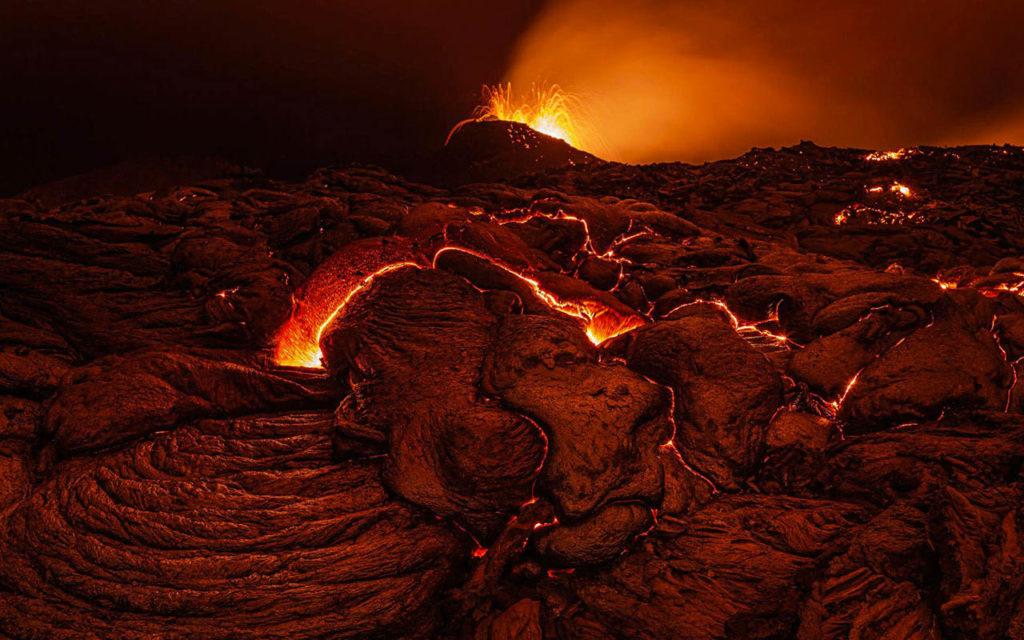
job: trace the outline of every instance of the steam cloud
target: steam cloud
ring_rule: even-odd
[[[754,146],[779,146],[810,138],[820,144],[886,149],[921,144],[1024,143],[1024,74],[1020,73],[1019,25],[1024,22],[1024,3],[985,3],[983,8],[959,1],[867,0],[809,4],[801,0],[715,2],[711,0],[556,0],[547,6],[519,41],[506,79],[521,88],[539,81],[555,82],[579,94],[589,106],[580,146],[610,159],[631,162],[674,160],[700,161],[737,155]]]

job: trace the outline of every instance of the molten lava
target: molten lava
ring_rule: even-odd
[[[320,338],[324,328],[340,311],[355,293],[367,287],[377,275],[407,266],[419,266],[409,245],[403,242],[364,242],[351,245],[344,253],[335,254],[318,267],[293,296],[293,312],[275,336],[273,360],[277,365],[313,368],[319,368],[321,364]]]
[[[474,247],[462,246],[449,233],[449,226],[445,225],[441,238],[444,245],[428,250],[424,247],[417,249],[409,239],[369,240],[354,244],[333,255],[316,269],[293,297],[293,312],[275,336],[274,362],[279,365],[312,368],[322,367],[320,343],[324,330],[341,312],[355,294],[369,286],[377,276],[405,267],[436,268],[439,257],[448,252],[457,252],[470,255],[506,272],[526,285],[538,300],[553,310],[578,320],[589,340],[595,345],[645,325],[646,319],[604,292],[567,290],[549,277],[528,267],[511,265]],[[616,255],[615,250],[629,240],[650,233],[649,229],[634,230],[632,224],[626,232],[612,241],[609,248],[601,254],[595,247],[587,220],[567,214],[560,209],[555,213],[514,210],[489,215],[476,209],[469,212],[498,225],[519,224],[537,217],[575,222],[582,226],[584,234],[580,255],[596,256],[627,265],[629,260]],[[760,336],[771,335],[755,327],[742,326],[734,317],[734,325],[738,331],[751,330]],[[775,340],[785,344],[785,337],[771,336]]]
[[[579,101],[556,85],[541,88],[534,86],[526,97],[518,97],[513,93],[511,83],[503,85],[487,86],[483,88],[483,103],[474,110],[472,117],[457,124],[449,134],[448,139],[462,126],[468,122],[485,120],[498,120],[522,123],[538,132],[564,141],[574,147],[580,148],[579,124],[578,120],[580,108]]]
[[[622,311],[593,298],[562,295],[544,286],[540,280],[480,252],[462,247],[447,245],[435,251],[429,262],[414,259],[404,243],[357,248],[355,252],[335,255],[319,267],[297,293],[293,313],[276,335],[273,359],[277,365],[316,368],[322,367],[320,343],[324,330],[344,308],[354,295],[369,286],[377,276],[402,268],[436,265],[439,256],[447,252],[462,252],[486,261],[527,284],[538,299],[553,310],[579,320],[589,340],[596,345],[643,325],[646,321],[639,315]]]
[[[458,251],[486,260],[529,285],[535,295],[549,307],[559,312],[582,321],[588,338],[595,345],[644,325],[644,319],[638,315],[622,313],[596,300],[588,299],[573,299],[559,296],[543,287],[540,281],[517,271],[510,267],[477,252],[460,247],[449,246],[441,249],[434,256],[435,265],[439,256],[448,251]]]
[[[877,151],[867,154],[864,158],[866,161],[879,162],[901,160],[920,152],[916,149],[909,149],[902,148],[892,151]]]
[[[890,187],[890,191],[898,194],[904,197],[912,197],[912,192],[910,188],[898,182],[894,182]]]

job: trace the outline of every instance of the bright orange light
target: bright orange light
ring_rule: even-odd
[[[1013,272],[1013,275],[1023,278],[1015,283],[1004,283],[997,287],[1001,290],[1008,291],[1019,295],[1024,293],[1024,273],[1017,272]]]
[[[511,83],[503,85],[487,86],[483,88],[483,103],[473,112],[473,117],[456,125],[449,137],[467,122],[492,119],[522,123],[543,134],[560,139],[577,148],[580,147],[578,118],[580,107],[578,100],[564,91],[557,85],[551,85],[545,88],[534,87],[525,97],[517,97],[513,94]]]
[[[918,152],[914,149],[906,149],[902,148],[894,151],[878,151],[867,154],[864,159],[868,161],[878,162],[887,161],[901,160]]]
[[[423,268],[423,264],[408,259],[382,265],[357,281],[347,277],[336,265],[328,264],[327,268],[317,271],[310,279],[316,286],[305,286],[298,309],[277,334],[273,361],[279,365],[312,368],[322,368],[320,343],[324,331],[342,311],[355,294],[371,285],[376,277],[395,270],[410,267]],[[554,310],[582,321],[587,338],[595,345],[644,325],[644,319],[638,315],[623,313],[596,300],[563,298],[545,289],[540,282],[484,254],[460,247],[447,246],[437,250],[431,263],[435,265],[438,257],[447,251],[459,251],[483,259],[514,276],[528,285],[542,302]]]
[[[345,292],[340,301],[331,301],[320,307],[328,313],[325,319],[322,312],[315,320],[305,322],[292,318],[284,326],[279,334],[274,357],[275,363],[280,365],[313,368],[321,368],[322,351],[319,347],[323,331],[348,303],[355,294],[369,286],[377,276],[399,269],[409,267],[420,267],[416,262],[404,261],[387,265],[368,275]]]
[[[842,394],[835,400],[830,403],[834,413],[837,413],[853,388],[856,384],[860,374],[861,374],[862,370],[860,370],[853,376],[847,384]]]
[[[406,239],[395,238],[388,241],[359,241],[334,254],[318,267],[294,294],[294,311],[275,336],[273,361],[278,365],[314,368],[322,367],[320,343],[324,330],[342,311],[355,294],[371,285],[377,276],[401,268],[435,265],[444,252],[456,251],[472,255],[501,269],[527,284],[540,301],[552,309],[581,321],[587,338],[595,345],[644,325],[646,321],[642,316],[612,298],[600,299],[605,293],[558,293],[558,286],[544,286],[543,275],[536,274],[529,268],[516,268],[478,250],[450,244],[447,225],[444,230],[444,245],[434,251],[430,261]],[[582,225],[586,238],[580,251],[625,265],[629,260],[616,255],[614,250],[631,239],[650,233],[646,228],[640,231],[629,230],[615,239],[603,254],[599,254],[593,243],[586,219],[570,215],[560,210],[555,213],[512,211],[489,217],[491,222],[501,225],[525,222],[536,217],[576,222]],[[733,317],[738,332],[752,331],[763,337],[772,335],[755,327],[743,326]],[[771,336],[776,341],[787,342],[783,336]]]
[[[898,182],[896,182],[890,186],[890,191],[898,193],[904,197],[912,197],[912,192],[909,187]]]
[[[389,241],[363,240],[350,244],[324,261],[293,294],[293,311],[274,337],[273,361],[278,365],[314,368],[320,368],[319,339],[324,327],[349,300],[355,292],[369,285],[375,276],[398,267],[415,264],[417,256],[408,242],[396,239]]]
[[[783,334],[777,334],[762,328],[761,324],[778,323],[779,319],[778,312],[778,305],[774,306],[766,319],[750,324],[743,323],[722,300],[710,299],[699,299],[692,302],[682,304],[674,308],[665,315],[670,315],[676,311],[690,306],[706,304],[715,306],[725,313],[734,329],[742,338],[755,347],[768,345],[779,348],[787,348],[791,346],[799,346]]]
[[[529,277],[481,253],[460,247],[451,246],[440,249],[434,256],[433,263],[436,264],[438,257],[447,251],[456,251],[468,254],[487,261],[514,276],[529,285],[537,297],[552,309],[583,321],[587,337],[593,344],[598,345],[609,339],[643,326],[645,322],[643,318],[635,314],[627,315],[619,312],[595,300],[581,299],[563,299],[545,289],[538,280]]]
[[[896,193],[904,197],[913,197],[912,190],[904,184],[897,182],[893,182],[888,188],[889,192]],[[875,186],[865,189],[870,193],[881,193],[886,189],[882,186]]]

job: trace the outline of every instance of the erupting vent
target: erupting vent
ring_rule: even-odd
[[[522,97],[517,97],[513,92],[511,83],[503,85],[485,86],[482,91],[483,103],[474,110],[472,117],[457,124],[449,134],[448,139],[464,125],[470,122],[485,120],[500,120],[524,124],[538,132],[564,141],[575,148],[581,148],[579,114],[581,107],[578,99],[566,92],[556,84],[543,88],[534,86],[529,93]]]

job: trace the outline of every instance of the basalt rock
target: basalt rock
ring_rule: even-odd
[[[532,495],[532,488],[545,451],[545,435],[530,421],[479,395],[477,388],[483,363],[499,321],[484,307],[483,296],[463,280],[440,271],[412,269],[383,275],[375,286],[356,296],[326,330],[323,347],[328,368],[350,371],[357,383],[353,386],[355,419],[385,434],[388,454],[384,474],[390,489],[411,502],[431,508],[435,512],[464,521],[480,535],[490,538]]]
[[[845,399],[840,414],[851,432],[860,432],[938,417],[947,408],[984,409],[1005,410],[1014,377],[991,331],[992,319],[950,303],[936,308],[934,321],[928,326],[919,329],[872,361],[861,371]]]
[[[690,317],[660,322],[634,331],[627,362],[630,368],[672,389],[675,397],[675,440],[680,450],[697,469],[707,474],[717,483],[731,489],[737,488],[762,457],[766,427],[782,400],[782,386],[779,376],[767,359],[739,337],[729,325],[718,320]]]
[[[312,413],[283,416],[252,416],[230,421],[204,421],[145,438],[121,450],[69,463],[40,484],[6,516],[0,584],[3,590],[0,632],[9,637],[234,638],[240,635],[279,638],[349,637],[368,633],[400,637],[424,637],[439,621],[432,602],[456,569],[464,541],[434,519],[390,498],[379,481],[379,462],[333,464],[327,430],[330,420]]]
[[[572,322],[528,317],[510,317],[502,326],[485,374],[485,390],[499,396],[505,405],[532,418],[547,433],[548,449],[538,488],[549,494],[565,516],[572,519],[580,518],[613,500],[644,499],[657,506],[662,492],[662,469],[658,458],[659,446],[671,438],[671,426],[667,413],[669,402],[667,391],[618,364],[599,364],[595,350]]]
[[[1013,636],[1019,633],[1024,616],[1019,603],[1024,592],[1024,550],[1019,536],[1024,522],[1020,486],[983,491],[961,492],[952,487],[945,487],[929,513],[929,540],[935,549],[942,577],[939,589],[943,603],[940,608],[940,620],[947,635],[993,639]]]
[[[601,624],[612,638],[725,638],[788,637],[798,626],[802,576],[815,565],[815,558],[837,543],[848,529],[864,517],[861,509],[852,505],[789,499],[726,497],[712,503],[681,522],[672,522],[653,531],[642,549],[627,555],[601,571],[567,579],[568,587],[589,616]],[[709,599],[717,604],[708,608]]]
[[[613,503],[602,508],[589,518],[578,523],[556,526],[541,530],[533,538],[536,552],[546,564],[558,568],[573,567],[601,563],[614,559],[627,549],[635,538],[653,527],[654,519],[650,508],[637,503]]]
[[[617,640],[679,638],[755,640],[1024,638],[1021,531],[1024,478],[1024,235],[1021,228],[1023,150],[1009,147],[917,148],[886,155],[803,144],[703,165],[608,163],[508,123],[480,122],[457,131],[429,186],[370,167],[324,169],[293,183],[242,172],[217,173],[190,187],[150,179],[89,192],[87,180],[59,197],[40,189],[0,204],[0,637],[14,640],[307,638],[489,640]]]
[[[934,611],[927,600],[936,573],[935,554],[927,540],[926,530],[927,514],[913,507],[894,507],[884,511],[856,530],[843,552],[830,559],[824,572],[809,588],[807,597],[800,607],[800,624],[794,637],[799,640],[865,637],[916,638],[935,640],[943,637]]]
[[[144,351],[125,356],[107,356],[68,373],[49,404],[44,421],[44,433],[50,437],[61,455],[101,449],[130,441],[139,436],[169,428],[196,418],[238,415],[271,409],[285,409],[322,404],[338,392],[327,381],[314,379],[308,381],[289,379],[288,374],[280,375],[246,366],[173,352]]]

